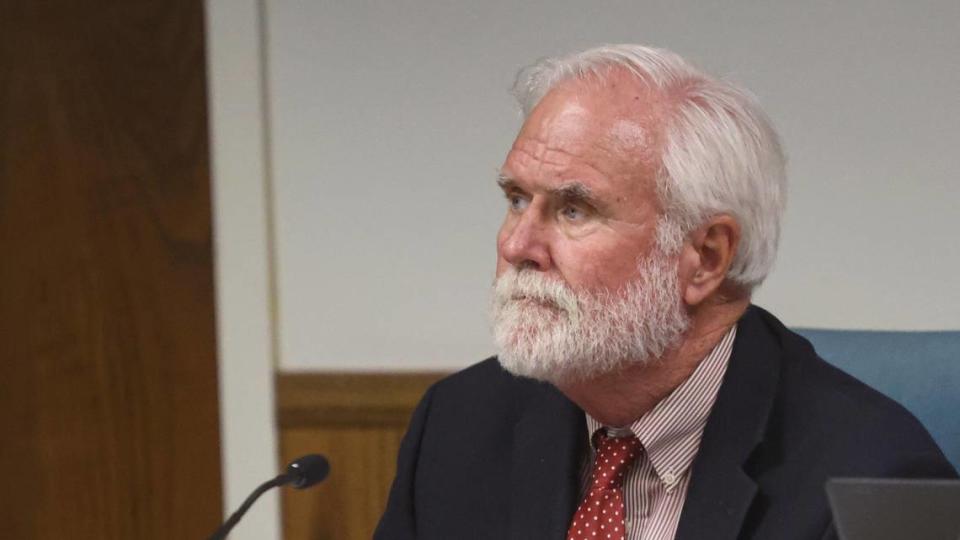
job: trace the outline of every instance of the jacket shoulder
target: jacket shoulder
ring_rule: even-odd
[[[431,420],[445,420],[462,423],[465,418],[471,418],[473,422],[489,418],[499,424],[519,414],[528,400],[544,392],[556,392],[550,385],[530,379],[516,376],[503,369],[496,357],[491,357],[441,379],[434,384],[428,392],[431,396]]]
[[[844,474],[870,476],[951,476],[955,474],[933,439],[915,416],[899,403],[821,358],[808,340],[787,328],[772,316],[764,312],[764,321],[779,343],[782,351],[777,412],[774,417],[781,425],[777,426],[783,437],[792,439],[787,443],[798,452],[813,452],[825,458],[832,457],[840,470],[831,472],[836,475]]]

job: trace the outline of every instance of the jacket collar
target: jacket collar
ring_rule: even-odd
[[[535,538],[563,539],[577,503],[579,492],[579,473],[587,442],[584,412],[552,386],[531,382],[533,391],[513,432],[514,439],[510,481],[510,493],[509,538],[517,540]]]
[[[756,482],[744,471],[744,464],[763,438],[774,401],[780,372],[780,349],[764,319],[763,310],[751,305],[738,324],[738,331],[727,372],[706,425],[698,454],[693,465],[691,481],[676,536],[677,540],[711,538],[737,538],[757,490]]]

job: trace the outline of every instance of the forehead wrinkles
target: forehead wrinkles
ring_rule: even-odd
[[[644,181],[654,178],[659,170],[662,120],[666,103],[665,99],[631,74],[615,69],[610,77],[602,82],[593,77],[563,81],[547,94],[525,123],[511,153],[516,165],[535,170],[563,168],[573,163],[585,165],[608,176]]]
[[[517,139],[518,143],[530,142],[521,148],[539,159],[553,159],[547,152],[555,150],[576,154],[583,152],[594,128],[593,113],[582,105],[578,95],[567,93],[553,93],[546,95],[544,106],[539,106],[524,123]]]
[[[553,147],[547,142],[536,139],[525,138],[517,141],[513,148],[515,152],[514,156],[523,166],[531,166],[538,164],[561,167],[567,166],[574,160],[575,156],[572,152],[577,150],[570,148],[565,150]]]
[[[606,177],[608,173],[583,160],[581,156],[564,150],[552,148],[542,141],[528,139],[517,141],[509,154],[504,168],[501,172],[506,176],[519,176],[531,181],[538,176],[549,178],[563,178],[571,175],[580,177],[574,170],[574,166],[578,171],[589,170],[602,177]]]

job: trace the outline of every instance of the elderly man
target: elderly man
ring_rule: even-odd
[[[820,360],[809,344],[750,301],[751,291],[764,280],[774,261],[786,192],[783,155],[770,122],[747,92],[701,72],[673,53],[639,45],[603,47],[537,63],[521,72],[514,89],[526,118],[499,174],[508,209],[498,237],[497,273],[491,311],[499,355],[444,380],[429,390],[416,411],[401,448],[397,474],[376,538],[464,539],[475,538],[725,539],[729,538],[820,539],[833,534],[823,486],[830,476],[952,477],[956,474],[919,423],[898,405]]]

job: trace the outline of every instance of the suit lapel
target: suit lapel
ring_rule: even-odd
[[[756,446],[761,442],[776,392],[780,366],[780,353],[779,348],[756,308],[751,306],[741,319],[727,371],[705,428],[699,452],[693,464],[691,481],[676,536],[680,540],[694,540],[706,538],[733,539],[738,537],[745,517],[757,491],[756,483],[744,471],[743,466]]]
[[[582,457],[586,449],[587,440],[584,414],[579,408],[550,386],[538,384],[514,429],[514,442],[511,468],[509,537],[516,540],[533,538],[556,539],[565,538],[569,522],[574,510],[579,490],[579,474]]]

